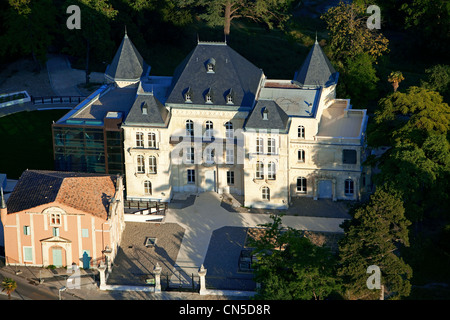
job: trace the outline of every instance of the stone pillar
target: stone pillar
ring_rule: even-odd
[[[106,266],[102,263],[98,268],[100,276],[100,290],[105,290],[106,284]]]
[[[155,293],[157,292],[161,292],[161,280],[160,278],[162,269],[159,265],[159,263],[157,263],[153,271],[155,276]]]
[[[202,263],[200,270],[199,269],[198,274],[200,278],[200,295],[206,294],[206,285],[205,278],[207,271],[204,267]]]
[[[112,265],[111,261],[111,257],[112,251],[109,247],[108,244],[103,252],[105,254],[106,260],[106,264],[108,272],[111,272]]]

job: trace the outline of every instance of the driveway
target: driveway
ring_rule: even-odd
[[[271,222],[270,214],[262,214],[230,212],[221,206],[221,196],[213,192],[200,193],[196,198],[194,205],[179,209],[171,208],[167,210],[165,223],[178,223],[185,231],[175,264],[177,271],[171,278],[171,283],[178,283],[181,285],[189,285],[191,280],[190,275],[196,275],[201,265],[204,264],[211,238],[211,236],[215,230],[225,227],[252,227]],[[282,220],[283,225],[302,230],[342,233],[344,231],[338,226],[346,219],[342,218],[333,218],[302,216],[284,216]]]

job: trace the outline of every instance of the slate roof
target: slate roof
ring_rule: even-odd
[[[212,105],[205,102],[205,96],[208,91],[213,93],[213,105],[227,106],[227,102],[226,97],[231,91],[233,96],[233,106],[252,108],[263,73],[260,68],[258,68],[231,48],[225,43],[215,43],[199,42],[196,47],[191,52],[176,69],[173,78],[172,83],[166,103],[171,104],[181,104],[189,106],[185,101],[184,94],[190,89],[192,105],[200,105],[205,106]],[[214,67],[214,72],[208,72],[207,63],[212,63]]]
[[[133,125],[160,126],[165,126],[169,116],[169,113],[165,106],[152,94],[138,94],[129,112],[127,117],[124,122],[125,125]],[[147,114],[144,114],[143,109],[145,107],[147,107]]]
[[[140,54],[126,33],[111,63],[105,73],[107,75],[114,79],[119,80],[135,80],[140,79],[143,73],[147,71],[148,66],[145,62]]]
[[[7,208],[8,214],[30,209],[38,206],[52,203],[65,205],[86,212],[106,220],[109,208],[109,200],[114,196],[115,192],[116,177],[108,175],[84,173],[65,172],[38,170],[26,170],[22,174],[9,198],[7,202]]]
[[[258,100],[253,110],[247,119],[245,126],[246,129],[258,129],[275,130],[279,130],[283,133],[287,132],[288,123],[289,117],[277,103],[272,100]],[[264,120],[263,115],[264,112],[267,112],[267,120]]]
[[[302,86],[311,86],[316,87],[323,86],[327,87],[333,84],[337,84],[338,76],[338,72],[334,68],[322,49],[319,44],[316,39],[316,41],[300,69],[296,73],[293,80]]]

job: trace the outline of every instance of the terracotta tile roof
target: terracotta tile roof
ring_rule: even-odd
[[[116,177],[108,175],[85,173],[65,172],[34,170],[26,170],[21,176],[7,202],[8,214],[30,209],[43,204],[55,202],[77,209],[101,218],[106,219],[109,208],[109,200],[115,195],[115,189]]]

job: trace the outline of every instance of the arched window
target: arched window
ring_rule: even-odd
[[[303,149],[299,149],[298,152],[298,162],[305,162],[305,151]]]
[[[156,134],[154,133],[149,133],[148,136],[148,142],[149,148],[156,148]]]
[[[186,136],[193,136],[194,134],[194,125],[192,120],[186,120]]]
[[[298,138],[300,138],[304,139],[305,137],[305,127],[301,125],[299,126],[298,127]]]
[[[345,195],[353,195],[354,193],[354,181],[351,179],[346,179],[345,182]]]
[[[299,193],[306,193],[307,191],[307,179],[304,177],[298,177],[297,180],[297,184],[296,191]]]
[[[213,122],[208,120],[207,122],[206,120],[205,129],[205,137],[209,138],[213,136]]]
[[[147,180],[148,181],[144,181],[144,194],[147,195],[152,195],[152,186],[151,182]]]
[[[256,179],[264,179],[264,165],[262,161],[257,161],[256,166]]]
[[[144,147],[144,138],[143,133],[139,132],[137,132],[136,135],[136,147]]]
[[[139,155],[137,157],[137,173],[145,173],[145,164],[144,157],[145,156]]]
[[[276,178],[276,167],[274,162],[269,162],[268,165],[267,174],[268,172],[268,179],[271,180],[275,180]]]
[[[270,201],[270,189],[267,187],[263,187],[262,190],[262,199],[265,200]]]
[[[226,134],[226,138],[232,138],[234,137],[233,124],[230,122],[226,122],[225,125]]]
[[[157,172],[156,156],[155,158],[155,156],[150,156],[149,159],[149,173],[154,174],[158,173]]]

